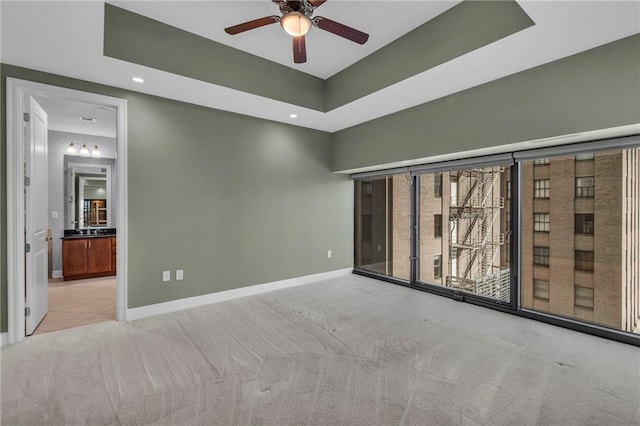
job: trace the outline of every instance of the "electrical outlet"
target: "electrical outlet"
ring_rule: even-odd
[[[327,255],[328,258],[332,258],[332,250],[328,250]]]
[[[51,218],[54,219],[58,219],[59,215],[58,217],[58,212],[56,211],[52,211],[51,214]]]
[[[183,270],[179,269],[181,270],[176,270],[176,280],[183,280]]]
[[[167,282],[171,280],[171,272],[169,271],[163,271],[162,280],[163,282]]]

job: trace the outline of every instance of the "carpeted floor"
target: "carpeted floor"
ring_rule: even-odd
[[[640,424],[640,349],[362,277],[350,276],[126,323],[108,322],[36,336],[2,350],[2,425],[118,424],[155,425],[247,424],[390,425],[635,425]]]

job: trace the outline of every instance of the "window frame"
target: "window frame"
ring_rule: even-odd
[[[443,194],[443,174],[441,173],[434,173],[434,198],[442,198]]]
[[[574,235],[595,235],[595,213],[574,213]],[[589,216],[591,217],[590,222],[584,219]],[[579,220],[580,217],[583,220]]]
[[[533,265],[535,266],[550,267],[550,247],[544,246],[533,246]],[[536,260],[541,260],[546,258],[546,263],[540,263]],[[541,251],[546,251],[546,253],[541,253]]]
[[[444,216],[440,213],[436,213],[435,215],[434,213],[434,238],[442,238],[443,234],[443,229],[442,216]]]
[[[434,270],[433,271],[434,279],[438,279],[442,278],[442,256],[443,255],[439,254],[438,255],[434,255],[434,262],[433,266]]]
[[[550,199],[550,179],[546,178],[547,179],[533,179],[533,199]],[[546,181],[546,185],[541,184]]]
[[[594,292],[594,288],[587,287],[574,285],[574,306],[584,309],[594,310],[595,304]],[[587,293],[591,292],[590,293],[590,297],[586,297],[577,293],[579,293],[578,289],[584,290],[588,290]],[[578,304],[579,300],[585,300],[583,299],[590,300],[590,304],[583,304],[579,303]]]
[[[549,233],[550,225],[550,213],[534,212],[533,215],[533,226],[534,232]],[[542,221],[538,220],[542,216]],[[541,227],[543,229],[537,229]]]
[[[574,270],[587,273],[594,273],[595,267],[594,269],[595,261],[595,255],[594,251],[584,250],[574,250]]]
[[[550,158],[548,157],[542,157],[540,158],[534,159],[534,163],[533,161],[534,166],[539,166],[550,165]]]
[[[575,176],[575,198],[594,198],[595,194],[595,176]],[[579,181],[586,179],[591,179],[591,185],[578,186]]]
[[[548,280],[543,280],[534,278],[532,287],[533,291],[533,298],[538,300],[549,301],[550,299],[550,284]],[[542,292],[546,292],[546,297],[540,296],[536,294]],[[544,287],[543,283],[546,284],[546,288],[539,288],[540,286]]]

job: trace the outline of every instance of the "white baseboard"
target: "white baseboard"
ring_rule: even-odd
[[[2,332],[4,333],[0,333],[0,348],[4,347],[5,345],[8,341],[8,332]]]
[[[52,278],[55,279],[61,278],[63,277],[62,272],[61,270],[53,270],[52,273]]]
[[[136,308],[127,309],[126,320],[133,320],[167,313],[228,300],[248,296],[310,283],[323,280],[335,278],[351,274],[353,268],[346,268],[338,270],[315,274],[294,278],[235,289],[175,300]]]

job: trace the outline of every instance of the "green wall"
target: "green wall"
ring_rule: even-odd
[[[249,117],[2,64],[1,71],[3,94],[8,76],[123,98],[128,101],[128,216],[129,226],[128,291],[130,308],[166,301],[349,267],[352,263],[352,184],[348,177],[330,173],[330,134]],[[6,302],[6,206],[2,204],[2,330],[7,331]],[[161,283],[162,270],[184,269],[185,281]],[[6,152],[6,132],[2,130],[2,159]],[[6,200],[6,180],[2,178],[2,199]],[[327,259],[328,249],[333,250],[333,258]],[[3,177],[6,168],[3,160],[2,169]]]
[[[333,135],[333,170],[338,171],[501,145],[523,141],[631,124],[640,123],[640,35],[636,35],[569,57],[525,71],[338,132]]]

